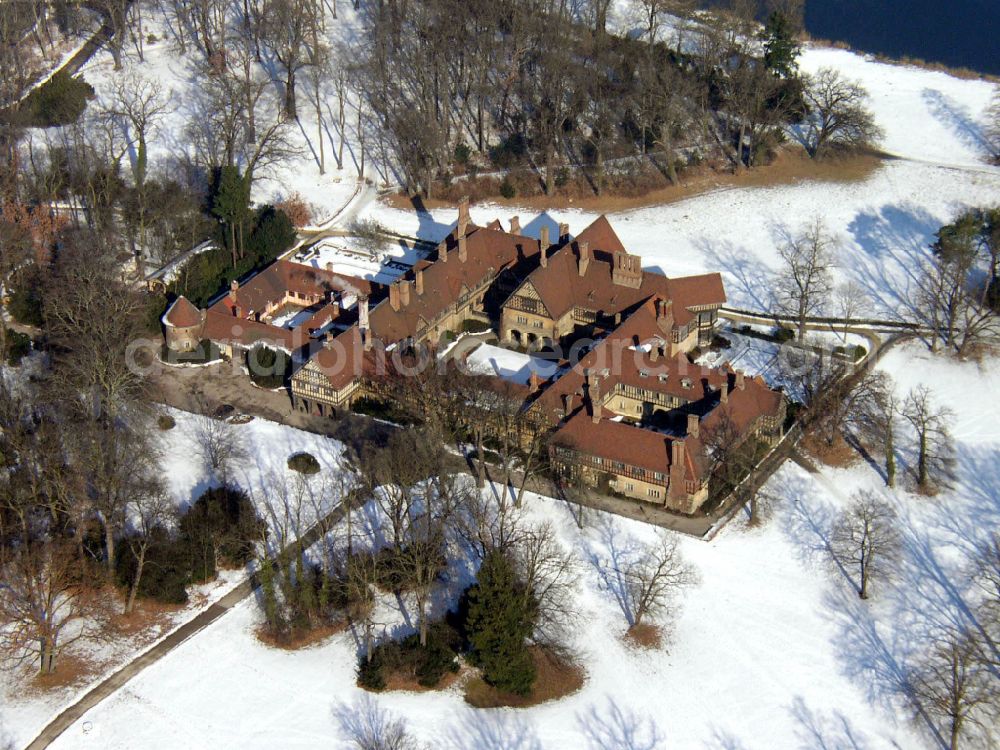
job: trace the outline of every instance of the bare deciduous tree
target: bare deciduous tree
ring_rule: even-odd
[[[952,442],[948,427],[952,414],[951,409],[934,405],[930,390],[926,386],[920,385],[909,392],[902,410],[902,415],[915,431],[917,440],[917,461],[916,476],[918,488],[926,492],[932,491],[935,486],[947,480],[949,475],[952,457]]]
[[[37,656],[40,674],[55,672],[58,657],[65,647],[85,634],[85,630],[74,628],[71,637],[63,637],[68,627],[83,617],[78,585],[79,561],[69,548],[56,542],[25,543],[14,549],[0,549],[0,655],[17,663]]]
[[[698,581],[695,571],[684,561],[675,538],[663,532],[656,543],[650,546],[634,559],[630,560],[620,572],[624,583],[624,603],[627,609],[630,627],[640,626],[647,617],[656,617],[664,611],[672,600],[682,589],[692,585]]]
[[[574,596],[578,579],[578,568],[575,558],[558,541],[553,527],[547,523],[527,528],[513,548],[513,556],[519,579],[525,585],[525,592],[531,596],[537,615],[534,640],[552,648],[558,648],[569,625],[573,623],[578,611],[574,603]]]
[[[247,454],[236,428],[223,419],[200,415],[194,418],[193,428],[194,450],[210,474],[220,482],[225,483],[230,479],[238,464],[246,458]]]
[[[912,672],[908,680],[913,700],[925,714],[939,721],[949,750],[957,750],[961,740],[972,726],[988,726],[991,716],[995,714],[1000,693],[1000,685],[983,656],[983,645],[974,633],[967,629],[948,633],[924,653],[924,657]]]
[[[842,513],[831,532],[830,541],[831,550],[838,563],[847,570],[856,570],[858,577],[858,592],[861,599],[868,599],[871,579],[888,577],[900,551],[900,539],[896,528],[897,518],[894,510],[884,499],[869,491],[860,491],[853,496],[850,504]]]
[[[790,237],[779,249],[781,267],[776,278],[778,299],[781,306],[796,318],[797,340],[802,341],[805,334],[807,318],[822,309],[832,291],[831,270],[834,264],[831,252],[833,241],[821,220],[817,220],[796,236]]]
[[[127,614],[133,611],[147,561],[148,552],[158,530],[167,528],[176,511],[172,498],[160,487],[150,487],[149,491],[139,494],[130,501],[128,508],[128,516],[133,528],[133,533],[125,537],[135,563],[134,577],[130,583],[124,611]]]
[[[375,699],[370,696],[365,696],[352,706],[343,706],[339,712],[342,728],[358,750],[418,750],[419,746],[415,739],[411,736],[404,721],[394,717],[376,703]]]
[[[803,76],[803,95],[808,111],[802,126],[802,142],[811,157],[819,158],[835,150],[852,150],[870,146],[877,142],[882,134],[866,104],[868,97],[867,91],[857,82],[847,80],[834,68],[822,68],[813,75]]]
[[[900,413],[900,404],[895,392],[895,386],[890,376],[882,370],[874,373],[867,399],[863,406],[864,411],[861,422],[862,433],[881,448],[884,458],[884,466],[887,486],[891,488],[895,487],[896,477],[895,441],[897,423]]]

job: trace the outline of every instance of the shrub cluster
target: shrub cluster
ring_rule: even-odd
[[[46,82],[31,92],[21,105],[15,116],[18,124],[24,127],[50,127],[66,125],[76,122],[82,114],[88,102],[95,94],[94,89],[81,77],[74,77],[61,69]]]
[[[249,561],[256,541],[262,537],[263,525],[250,500],[242,490],[230,486],[208,489],[180,518],[177,531],[173,532],[162,525],[151,529],[138,591],[138,596],[169,604],[181,604],[187,601],[187,584],[204,582],[214,579],[219,566],[226,568],[240,567]],[[134,537],[125,539],[116,561],[116,577],[120,585],[127,588],[135,579],[138,562]],[[162,415],[161,420],[174,420],[168,415]]]
[[[381,690],[385,688],[388,675],[396,674],[415,679],[422,687],[435,687],[447,673],[456,673],[459,667],[457,657],[463,642],[458,631],[444,620],[429,625],[426,645],[421,647],[418,634],[414,634],[400,641],[386,641],[373,649],[370,660],[365,655],[360,658],[358,673],[359,684],[370,690]]]
[[[309,475],[318,473],[321,467],[317,459],[311,454],[307,452],[299,452],[290,456],[287,462],[289,469],[304,474]]]

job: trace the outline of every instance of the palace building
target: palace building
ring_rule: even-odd
[[[529,351],[544,350],[561,360],[516,391],[531,424],[549,437],[551,463],[557,473],[626,497],[689,514],[695,512],[708,498],[714,440],[725,431],[730,440],[778,441],[785,419],[785,397],[758,378],[747,377],[727,366],[715,369],[693,364],[692,351],[711,344],[725,293],[719,273],[673,278],[643,269],[641,257],[629,253],[603,215],[574,237],[563,224],[555,237],[545,224],[534,238],[523,234],[517,216],[506,232],[497,220],[483,228],[471,223],[467,201],[461,202],[456,228],[425,258],[387,285],[282,259],[202,311],[180,297],[163,316],[168,347],[181,351],[193,348],[202,338],[214,340],[228,357],[244,356],[256,346],[268,345],[287,352],[295,363],[289,391],[294,409],[327,416],[346,410],[360,397],[381,394],[375,365],[393,351],[424,345],[433,349],[468,330],[492,330],[500,342]]]

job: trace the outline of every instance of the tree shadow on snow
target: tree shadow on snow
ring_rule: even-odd
[[[622,707],[612,697],[607,696],[606,706],[602,709],[592,704],[585,711],[576,713],[577,723],[592,750],[659,750],[668,746],[658,724],[652,717],[639,715],[627,707]]]
[[[936,89],[926,88],[921,93],[921,97],[934,118],[954,132],[961,142],[975,151],[981,156],[986,157],[991,155],[990,143],[981,124],[977,122],[968,108],[956,102]]]
[[[470,712],[458,726],[452,725],[449,729],[446,747],[456,750],[542,750],[542,746],[536,735],[534,727],[527,723],[521,716],[505,712],[476,710]]]
[[[640,554],[644,554],[644,549],[635,538],[623,536],[612,516],[604,514],[596,526],[600,539],[600,547],[594,549],[590,544],[586,545],[585,556],[587,561],[594,569],[600,580],[600,586],[611,593],[630,627],[634,624],[632,614],[634,610],[628,585],[624,573]],[[607,549],[608,556],[599,553],[597,549]]]
[[[830,715],[812,712],[801,696],[797,696],[789,711],[797,723],[796,732],[800,739],[803,750],[863,750],[871,746],[866,737],[856,729],[841,711],[835,709]]]
[[[774,278],[767,268],[753,252],[745,248],[738,247],[731,242],[698,238],[695,242],[696,247],[703,253],[708,267],[723,269],[722,273],[726,278],[727,296],[731,305],[750,309],[767,310],[774,306]]]
[[[931,253],[929,245],[942,222],[921,207],[886,204],[876,211],[863,211],[858,213],[848,226],[848,231],[865,253],[854,253],[850,266],[843,270],[865,289],[875,308],[872,313],[891,319],[927,322],[926,309],[919,302],[919,293],[924,275],[920,269],[929,261]]]

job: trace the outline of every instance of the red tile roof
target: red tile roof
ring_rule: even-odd
[[[446,261],[437,260],[435,255],[419,263],[397,283],[410,285],[408,304],[401,304],[399,310],[393,310],[389,300],[384,300],[370,312],[370,325],[373,333],[387,345],[415,335],[423,327],[447,310],[464,293],[480,286],[490,273],[496,274],[520,261],[538,256],[539,249],[538,240],[493,229],[469,225],[466,238],[466,261],[459,260],[458,241],[451,234],[445,242],[449,248]],[[423,294],[418,294],[414,284],[417,271],[423,276]]]
[[[179,328],[192,327],[200,325],[202,321],[202,315],[201,311],[183,296],[179,296],[173,303],[163,316],[163,324]]]

